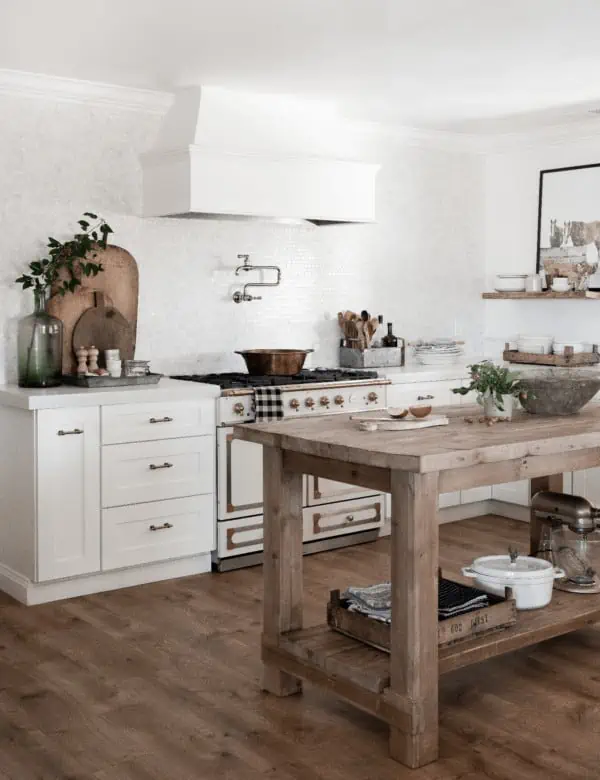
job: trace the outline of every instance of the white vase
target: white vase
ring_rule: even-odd
[[[494,418],[511,418],[513,410],[513,395],[502,395],[502,404],[504,408],[500,409],[497,405],[496,400],[496,396],[488,393],[484,398],[483,404],[485,417]]]

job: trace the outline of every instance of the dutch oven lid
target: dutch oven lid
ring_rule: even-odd
[[[553,566],[551,562],[544,559],[525,556],[513,558],[509,555],[496,555],[492,556],[486,556],[475,559],[471,566],[472,570],[478,574],[503,580],[516,579],[523,580],[546,579],[549,573],[553,572]]]

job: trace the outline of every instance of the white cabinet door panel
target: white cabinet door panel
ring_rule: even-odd
[[[100,570],[100,432],[98,407],[46,409],[37,411],[37,581],[46,581],[94,572]]]
[[[451,388],[460,385],[460,382],[441,381],[437,382],[413,383],[390,385],[387,389],[387,407],[399,407],[406,408],[413,405],[431,405],[435,407],[459,404],[459,397],[451,392]]]
[[[492,486],[492,497],[493,499],[524,506],[529,506],[529,480],[525,480],[513,481]]]
[[[218,463],[218,519],[234,518],[262,513],[263,499],[263,449],[261,445],[232,438],[233,427],[218,428],[217,437]]]
[[[596,506],[600,506],[600,467],[592,468],[573,472],[572,479],[572,490],[573,494],[581,496],[587,499]]]

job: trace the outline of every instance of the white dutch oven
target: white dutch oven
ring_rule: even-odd
[[[513,559],[508,555],[495,555],[476,558],[471,566],[462,569],[463,576],[475,579],[475,584],[485,591],[500,596],[504,596],[506,586],[512,588],[517,608],[521,610],[540,608],[550,604],[554,579],[566,577],[564,571],[554,567],[551,562],[543,559],[525,556]]]

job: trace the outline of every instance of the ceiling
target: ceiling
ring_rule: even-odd
[[[596,0],[348,0],[93,0],[16,0],[0,3],[0,68],[166,91],[193,83],[253,91],[281,92],[319,98],[334,98],[346,112],[359,118],[425,127],[481,132],[511,129],[514,115],[517,126],[555,124],[563,117],[594,117],[586,109],[600,103],[600,2]]]

